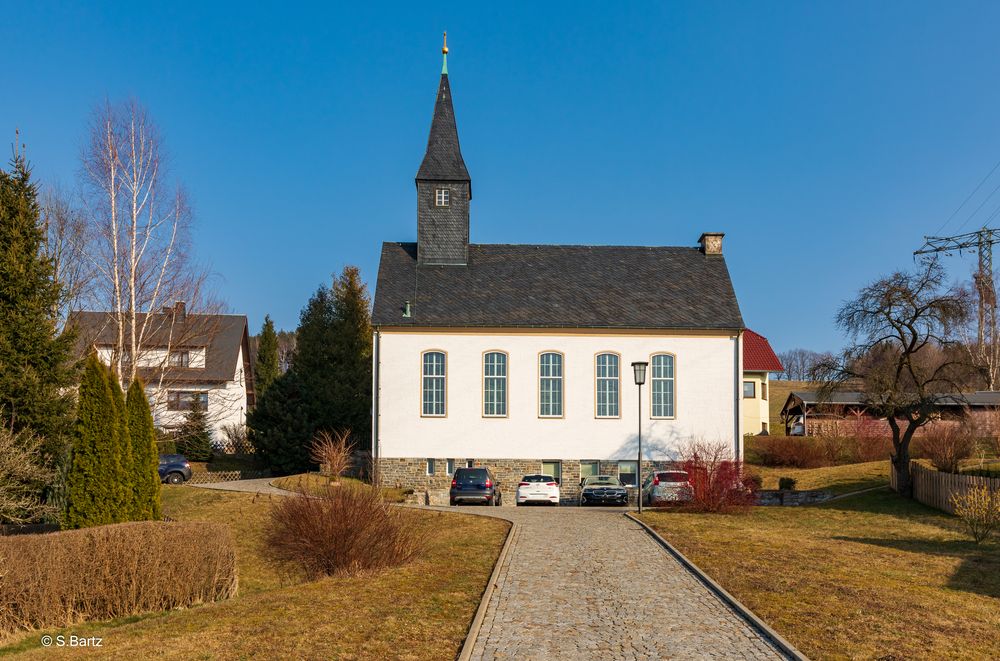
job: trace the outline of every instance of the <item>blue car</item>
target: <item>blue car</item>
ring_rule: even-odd
[[[158,471],[161,481],[170,484],[181,484],[190,479],[192,474],[190,463],[183,455],[177,454],[165,454],[159,456],[159,462]]]

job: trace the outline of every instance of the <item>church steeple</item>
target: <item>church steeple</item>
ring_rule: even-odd
[[[447,69],[447,46],[446,33],[442,50],[443,65],[426,152],[415,179],[418,197],[418,264],[467,264],[469,236],[469,203],[471,199],[471,179],[461,153]]]

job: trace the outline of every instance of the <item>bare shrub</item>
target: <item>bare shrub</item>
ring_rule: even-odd
[[[44,488],[52,482],[55,474],[44,463],[41,454],[41,439],[27,431],[13,432],[8,428],[0,426],[0,523],[25,523],[37,521],[52,513],[54,508],[46,504],[43,499]]]
[[[854,433],[847,453],[851,463],[871,462],[888,459],[892,453],[892,445],[891,432],[886,424],[882,421],[860,416],[854,426]]]
[[[826,453],[821,442],[815,437],[768,436],[757,438],[755,444],[756,459],[764,466],[780,466],[802,468],[811,468],[826,465]]]
[[[225,453],[232,454],[247,454],[252,453],[254,449],[252,445],[248,440],[246,425],[239,423],[229,423],[222,426],[221,429],[223,440],[222,448]]]
[[[976,448],[977,442],[964,425],[954,425],[934,424],[916,441],[916,446],[920,453],[931,461],[935,468],[944,472],[955,473],[959,472],[960,461],[971,457]]]
[[[339,478],[351,464],[350,430],[342,429],[331,432],[323,430],[318,432],[309,446],[311,460],[319,465],[321,474],[332,480]]]
[[[972,487],[964,494],[952,494],[951,503],[954,508],[956,515],[960,517],[966,525],[976,544],[988,539],[1000,526],[1000,492],[991,492],[989,488],[984,485],[980,487]]]
[[[68,626],[85,620],[104,620],[231,598],[237,591],[236,556],[229,528],[225,524],[198,522],[154,522],[149,521],[104,526],[40,535],[0,537],[0,637],[21,630]]]
[[[691,485],[691,499],[685,506],[689,509],[702,512],[724,513],[742,510],[754,504],[756,496],[756,484],[753,476],[743,470],[742,462],[733,460],[728,444],[720,443],[694,442],[685,450],[682,468],[688,474]]]
[[[401,511],[384,502],[378,490],[366,484],[346,484],[336,487],[326,487],[317,495],[302,495],[282,498],[272,508],[265,532],[266,546],[275,562],[289,569],[298,569],[311,579],[331,575],[352,575],[367,571],[376,571],[406,563],[420,553],[424,546],[424,537],[405,522]]]

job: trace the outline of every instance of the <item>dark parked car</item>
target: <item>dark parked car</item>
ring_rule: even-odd
[[[491,470],[485,467],[476,468],[458,468],[454,474],[450,491],[450,504],[455,505],[461,502],[475,502],[499,506],[503,502],[500,487]]]
[[[606,475],[586,477],[582,482],[581,498],[580,502],[581,506],[592,504],[605,504],[628,505],[628,494],[627,490],[617,477]]]
[[[158,471],[161,481],[171,484],[181,484],[191,478],[192,473],[189,461],[183,455],[175,454],[159,455],[159,462]]]

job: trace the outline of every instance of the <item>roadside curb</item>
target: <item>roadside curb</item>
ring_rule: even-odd
[[[520,529],[520,524],[511,522],[504,545],[499,554],[480,602],[457,658],[458,661],[468,661],[472,658],[473,650],[479,634],[495,588],[510,548]]]
[[[639,525],[663,548],[683,566],[694,575],[712,592],[773,644],[778,650],[796,661],[809,661],[809,659],[745,606],[729,593],[653,529],[630,512],[626,512],[625,516]]]

